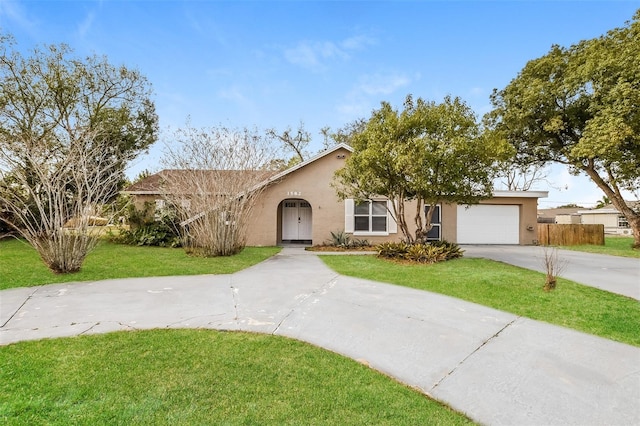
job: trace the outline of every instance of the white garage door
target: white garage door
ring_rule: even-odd
[[[515,205],[474,205],[468,206],[460,205],[457,209],[457,243],[462,244],[519,244],[519,206]]]

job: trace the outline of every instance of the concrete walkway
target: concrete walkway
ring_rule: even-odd
[[[640,422],[640,348],[572,331],[448,297],[407,288],[341,276],[326,267],[318,257],[301,249],[285,248],[280,254],[258,265],[232,275],[128,279],[13,289],[0,292],[0,344],[24,340],[98,333],[119,330],[162,328],[203,328],[252,331],[296,338],[351,357],[416,388],[485,424],[526,425],[632,425]]]

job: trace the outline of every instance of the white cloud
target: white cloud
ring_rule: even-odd
[[[376,43],[375,39],[366,36],[360,35],[362,36],[356,36],[345,39],[341,43],[342,48],[346,50],[359,50],[367,46],[372,45]]]
[[[37,20],[31,19],[23,8],[18,2],[11,0],[2,0],[0,3],[0,29],[5,25],[6,21],[10,21],[18,26],[32,36],[36,35],[38,27],[38,23]]]
[[[343,100],[336,108],[339,113],[343,115],[346,120],[350,120],[367,117],[375,107],[379,106],[380,102],[400,89],[408,86],[415,80],[419,79],[420,75],[411,76],[404,73],[390,72],[392,73],[380,73],[365,75],[361,76],[352,90],[348,92]]]
[[[483,88],[479,87],[472,87],[469,92],[471,96],[483,96],[485,95],[485,91]]]
[[[93,11],[88,14],[85,18],[78,26],[77,32],[80,38],[84,38],[91,28],[95,19],[95,14]]]
[[[346,52],[331,42],[306,42],[299,42],[296,47],[284,50],[285,57],[290,63],[301,66],[305,68],[318,71],[324,68],[324,61],[338,57],[343,59],[347,57]]]
[[[359,118],[367,118],[373,108],[370,102],[363,100],[359,101],[353,100],[347,100],[340,104],[335,109],[348,121]]]
[[[374,44],[374,40],[365,36],[355,36],[336,43],[331,41],[301,41],[295,46],[284,50],[284,56],[287,61],[295,65],[315,71],[322,71],[327,67],[327,63],[334,59],[343,60],[347,60],[350,56],[350,52],[361,49],[368,45]]]
[[[412,79],[405,74],[390,73],[392,74],[380,74],[366,75],[361,78],[359,83],[356,88],[357,91],[368,96],[385,95],[393,93],[400,88],[407,86],[411,83]]]
[[[218,91],[218,97],[222,99],[230,101],[240,105],[246,105],[250,103],[250,101],[248,97],[244,95],[244,94],[240,88],[236,86],[232,86]]]

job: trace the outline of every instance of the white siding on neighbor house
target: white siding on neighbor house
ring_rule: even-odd
[[[618,228],[618,217],[619,213],[614,213],[596,214],[582,213],[581,218],[581,224],[603,224],[607,228]]]
[[[572,215],[566,214],[560,214],[555,216],[555,223],[558,224],[579,224],[581,223],[581,219],[579,215],[571,214]]]
[[[519,215],[519,206],[515,205],[459,205],[457,208],[457,244],[519,244],[520,240],[519,235],[520,224]]]

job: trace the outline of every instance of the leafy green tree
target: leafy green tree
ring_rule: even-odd
[[[128,162],[154,142],[157,138],[158,125],[149,82],[138,71],[111,65],[106,58],[94,56],[83,59],[72,57],[72,50],[64,45],[35,49],[28,57],[14,49],[15,43],[10,36],[0,36],[0,204],[11,219],[10,224],[35,247],[49,268],[56,272],[72,272],[79,269],[87,253],[95,244],[95,237],[87,233],[89,215],[99,214],[103,205],[113,199],[124,181],[124,168]],[[65,231],[64,226],[74,226],[74,232]]]
[[[494,108],[485,118],[487,126],[500,137],[504,137],[517,149],[518,162],[527,164],[555,162],[566,165],[575,173],[584,173],[602,190],[604,194],[629,222],[635,236],[634,247],[640,247],[640,214],[627,206],[622,194],[623,189],[636,193],[640,188],[640,10],[629,23],[598,38],[582,41],[568,48],[554,45],[546,55],[527,63],[517,76],[503,90],[495,90],[491,98]]]
[[[408,243],[422,242],[431,228],[430,218],[438,203],[475,203],[492,196],[493,184],[498,162],[506,160],[512,153],[507,143],[499,139],[490,139],[484,136],[480,129],[473,111],[459,98],[446,97],[442,103],[427,102],[419,98],[415,102],[410,94],[404,102],[404,111],[396,111],[388,102],[383,102],[380,109],[374,111],[370,119],[361,126],[355,126],[348,139],[354,150],[342,169],[337,171],[335,186],[341,198],[353,198],[360,201],[376,196],[384,196],[393,201],[393,213],[405,238]],[[416,209],[413,214],[415,233],[411,233],[405,214],[405,202],[409,200],[414,200]]]
[[[609,198],[605,196],[604,196],[599,200],[597,202],[595,208],[598,209],[603,208],[608,205],[612,203],[611,202]]]
[[[351,140],[353,136],[363,131],[366,126],[367,122],[365,119],[360,118],[347,124],[341,128],[334,132],[327,126],[321,129],[320,132],[324,139],[323,144],[325,149],[329,148],[334,144],[344,143],[351,146]],[[333,140],[333,143],[328,142]]]

